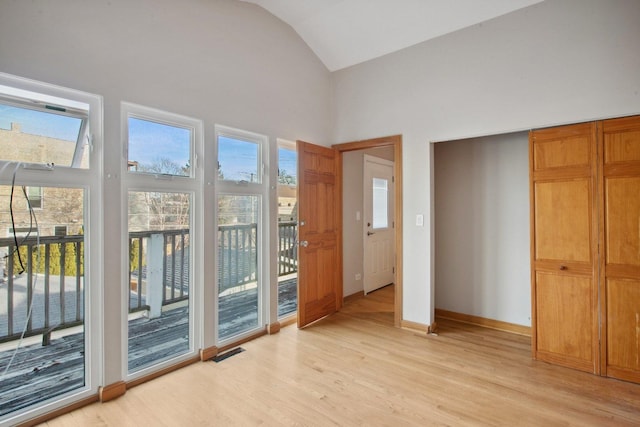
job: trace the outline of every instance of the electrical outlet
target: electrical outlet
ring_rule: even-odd
[[[356,273],[355,276],[355,280],[361,280],[361,275],[360,273]]]

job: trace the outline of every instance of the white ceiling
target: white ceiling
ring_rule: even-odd
[[[539,2],[544,0],[241,0],[259,5],[293,27],[331,72],[378,57],[444,34],[464,28]]]

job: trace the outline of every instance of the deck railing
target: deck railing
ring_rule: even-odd
[[[297,272],[297,221],[284,221],[278,223],[278,276],[284,276]]]
[[[13,238],[0,238],[0,343],[19,338],[25,329],[25,336],[43,335],[43,343],[47,341],[52,331],[83,324],[84,272],[84,235],[19,238],[19,252]],[[161,305],[165,306],[188,299],[189,285],[189,254],[190,238],[188,229],[135,232],[129,233],[129,284],[129,313],[150,309],[150,287],[147,272],[161,271]],[[220,292],[255,281],[257,273],[257,224],[219,225],[218,243]],[[296,222],[280,222],[279,227],[278,251],[279,259],[278,275],[281,276],[297,272]],[[149,256],[149,250],[162,251],[160,256]],[[161,265],[149,265],[154,259],[161,259]],[[32,313],[28,316],[30,306]]]
[[[84,235],[75,236],[19,237],[17,250],[14,238],[0,238],[0,303],[0,342],[9,341],[20,337],[25,329],[25,336],[42,334],[47,336],[53,329],[61,327],[70,327],[82,324],[83,314],[83,306],[82,302],[84,282],[83,261]]]
[[[167,305],[188,299],[189,279],[189,247],[190,237],[188,229],[134,232],[129,232],[129,253],[130,259],[129,278],[130,288],[129,311],[133,312],[150,309],[147,298],[149,294],[149,278],[147,272],[156,268],[161,269],[162,273],[161,280],[161,306]],[[154,257],[147,254],[159,253],[163,256]],[[154,262],[162,263],[155,266]]]

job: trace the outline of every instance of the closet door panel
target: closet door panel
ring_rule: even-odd
[[[605,190],[606,224],[606,263],[632,266],[640,266],[640,177],[624,177],[620,178],[607,178]]]
[[[597,141],[595,123],[582,124],[532,131],[530,135],[530,166],[532,285],[532,349],[534,358],[598,374],[600,368],[598,338],[598,286],[597,253],[598,231],[596,217],[598,212],[594,200],[597,191],[596,182]]]
[[[640,130],[630,130],[632,131],[622,132],[610,133],[605,137],[604,158],[605,163],[611,163],[633,161],[640,161],[640,134]]]
[[[591,233],[590,184],[589,179],[576,179],[568,181],[541,182],[534,185],[535,205],[536,251],[535,256],[537,260],[553,260],[564,261],[591,262]]]
[[[603,225],[604,260],[601,278],[602,310],[604,373],[608,376],[630,381],[640,382],[640,116],[602,121],[603,181]]]
[[[532,153],[532,168],[534,172],[580,167],[590,168],[592,160],[592,147],[591,142],[592,124],[588,123],[544,129],[534,131],[532,136],[535,140]]]
[[[640,281],[628,279],[609,279],[607,283],[607,310],[608,314],[607,331],[608,342],[607,351],[607,375],[631,381],[640,382],[640,308],[638,304],[640,300]]]
[[[591,290],[593,285],[590,277],[580,276],[574,276],[567,274],[537,272],[536,277],[536,298],[538,345],[539,356],[546,360],[558,362],[567,361],[576,368],[591,371],[593,364],[593,334],[592,327],[594,314],[592,308],[593,304]]]

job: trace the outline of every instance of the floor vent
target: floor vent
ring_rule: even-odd
[[[242,347],[238,347],[218,355],[210,359],[211,360],[217,363],[222,361],[230,357],[245,351]]]

